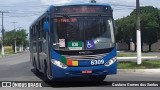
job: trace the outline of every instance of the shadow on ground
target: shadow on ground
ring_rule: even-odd
[[[51,87],[56,88],[54,87],[58,88],[71,87],[97,87],[110,86],[113,84],[110,82],[102,81],[104,82],[88,82],[82,81],[84,82],[80,81],[65,81],[61,82],[50,82],[46,84],[50,86],[48,87]]]
[[[32,71],[36,76],[42,80],[42,82],[43,86],[48,87],[58,88],[71,87],[99,87],[97,86],[101,87],[106,86],[111,86],[112,84],[113,83],[109,81],[95,82],[88,81],[87,78],[82,77],[84,78],[65,78],[56,80],[51,82],[47,82],[43,81],[43,74],[41,73],[37,75],[34,73],[34,69],[31,69],[31,73]]]

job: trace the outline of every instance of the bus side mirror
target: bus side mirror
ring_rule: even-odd
[[[49,22],[47,21],[46,20],[43,24],[43,29],[45,32],[49,32]]]

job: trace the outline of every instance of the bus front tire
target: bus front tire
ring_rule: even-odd
[[[47,65],[45,63],[44,74],[44,81],[46,82],[53,81],[53,79],[51,78],[49,78],[49,76],[47,72]]]
[[[106,75],[103,75],[99,76],[92,76],[88,77],[90,78],[90,81],[95,81],[98,82],[96,81],[100,82],[103,81],[106,77]]]

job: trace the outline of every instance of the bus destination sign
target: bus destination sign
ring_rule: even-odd
[[[72,14],[77,13],[105,13],[109,8],[108,7],[100,6],[59,6],[61,7],[57,7],[55,11],[57,13],[74,13]]]

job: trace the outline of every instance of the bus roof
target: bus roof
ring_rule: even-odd
[[[65,4],[60,4],[50,5],[50,7],[46,10],[50,10],[52,7],[57,6],[75,6],[84,5],[88,5],[95,6],[93,5],[103,6],[107,6],[111,7],[111,5],[110,4],[100,3],[63,3]]]

